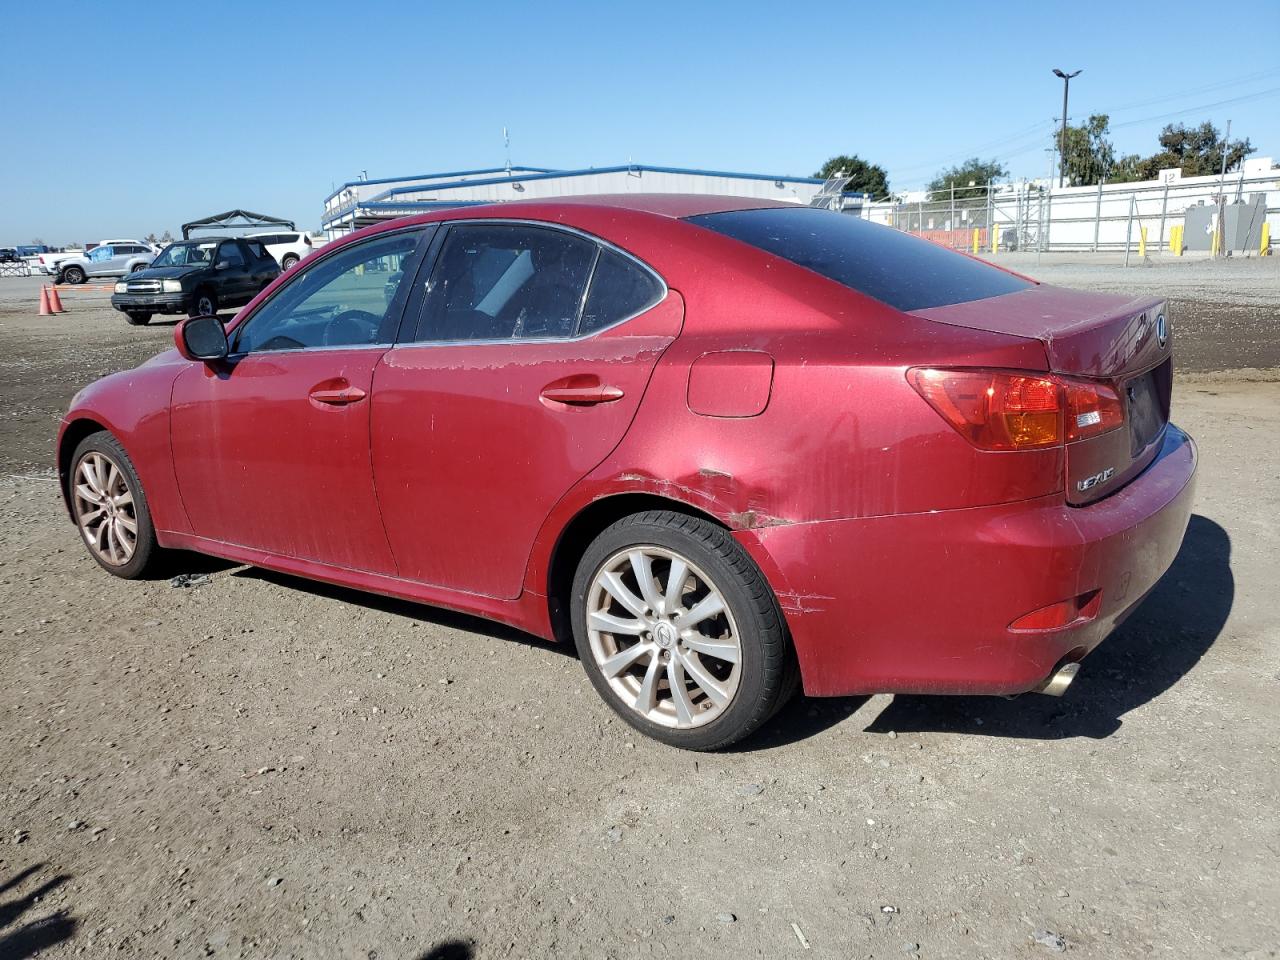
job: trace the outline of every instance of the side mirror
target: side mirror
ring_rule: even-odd
[[[215,271],[221,271],[227,269],[230,265],[229,261],[221,260],[216,262],[214,267]]]
[[[174,332],[175,344],[180,354],[189,361],[213,362],[225,358],[229,350],[225,329],[222,323],[216,316],[201,316],[183,320],[176,325]]]

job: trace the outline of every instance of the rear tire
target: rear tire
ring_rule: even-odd
[[[116,576],[127,579],[139,579],[155,566],[160,554],[145,495],[133,464],[119,441],[108,432],[102,431],[89,436],[80,442],[72,456],[69,487],[73,518],[91,556],[104,569]]]
[[[130,273],[135,273],[139,272],[147,267],[148,265],[144,263],[136,263],[130,268]]]
[[[84,283],[87,277],[83,269],[77,266],[69,266],[62,272],[61,279],[69,284],[76,285]]]
[[[293,254],[287,254],[282,258],[281,265],[282,271],[288,271],[299,263],[300,258]]]
[[[795,690],[796,666],[783,619],[768,583],[746,552],[724,529],[702,519],[668,511],[652,511],[623,518],[603,531],[584,552],[573,582],[570,606],[575,643],[591,683],[604,700],[629,724],[652,738],[683,749],[703,751],[721,749],[751,734],[777,712]]]
[[[131,325],[147,325],[154,314],[139,312],[128,312],[125,314],[127,322]]]

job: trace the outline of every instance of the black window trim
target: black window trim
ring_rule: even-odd
[[[248,324],[269,304],[309,272],[330,259],[357,245],[407,233],[422,232],[414,249],[410,254],[409,259],[417,258],[431,248],[441,233],[437,221],[409,225],[363,238],[355,243],[341,244],[337,249],[327,250],[304,271],[290,271],[290,281],[281,285],[267,298],[257,304],[253,311],[240,319],[228,333],[229,344],[232,348],[226,359],[236,361],[245,357],[265,355],[284,355],[306,352],[349,350],[387,349],[396,345],[397,332],[390,338],[371,344],[302,347],[253,352],[238,350],[240,331]],[[402,332],[404,311],[403,305],[401,319],[396,321],[395,330]],[[414,264],[411,268],[415,281],[421,264]],[[402,286],[411,270],[404,270],[401,282]]]
[[[464,225],[508,225],[553,230],[577,236],[597,245],[579,306],[574,335],[570,337],[535,337],[452,340],[421,340],[413,338],[423,319],[426,298],[415,276],[416,303],[406,304],[405,319],[416,312],[416,319],[401,324],[400,334],[392,348],[517,344],[562,344],[587,340],[620,326],[653,309],[668,299],[670,288],[660,273],[637,256],[605,239],[581,229],[560,223],[531,219],[475,217],[437,221],[442,228],[436,236],[428,263],[424,257],[424,266],[429,281],[434,272],[439,253],[453,227]],[[582,315],[602,249],[608,249],[631,261],[659,282],[662,295],[645,307],[608,325],[584,334],[576,332],[580,327]]]

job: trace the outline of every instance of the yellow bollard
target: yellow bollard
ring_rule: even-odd
[[[1266,256],[1270,255],[1270,223],[1266,221],[1262,225],[1259,252],[1259,256]]]
[[[1183,235],[1184,225],[1177,225],[1172,228],[1170,241],[1171,249],[1175,256],[1181,257],[1183,253]]]
[[[992,226],[992,253],[994,254],[998,252],[1000,237],[1000,226],[997,224]]]
[[[1211,256],[1215,258],[1218,254],[1219,248],[1219,233],[1215,226],[1212,234],[1211,241]]]
[[[1139,254],[1139,258],[1145,258],[1148,232],[1148,228],[1145,226],[1140,227]]]
[[[979,253],[980,231],[978,228],[974,228],[972,232],[972,252],[975,256]]]

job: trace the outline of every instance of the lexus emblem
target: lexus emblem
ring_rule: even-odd
[[[1159,348],[1163,348],[1166,344],[1168,337],[1166,318],[1162,313],[1157,316],[1156,325],[1156,334]]]

